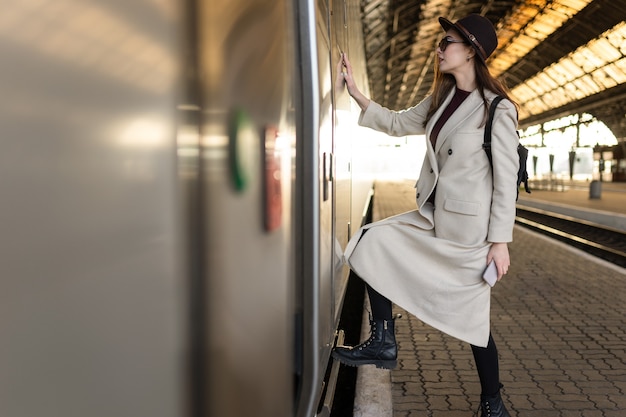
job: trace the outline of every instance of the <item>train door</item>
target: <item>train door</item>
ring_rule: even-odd
[[[342,256],[343,251],[352,232],[351,215],[353,200],[351,171],[352,157],[352,130],[355,123],[351,107],[350,96],[344,91],[338,91],[337,86],[333,87],[333,126],[334,130],[333,139],[334,158],[333,165],[334,171],[333,175],[335,191],[335,250],[338,258]],[[334,0],[330,2],[332,7],[331,20],[331,60],[330,65],[333,82],[336,78],[336,66],[340,59],[342,53],[350,53],[350,46],[346,11],[348,6],[346,0]],[[339,262],[335,265],[333,282],[335,288],[336,322],[338,322],[347,280],[348,269]]]
[[[310,2],[298,0],[298,45],[301,88],[297,142],[297,179],[298,206],[296,210],[301,249],[297,257],[297,276],[301,278],[297,296],[300,309],[296,324],[302,339],[297,344],[302,354],[297,416],[313,416],[321,393],[322,382],[335,336],[337,305],[333,280],[335,267],[340,260],[335,253],[335,206],[333,134],[334,130],[333,93],[333,82],[331,68],[330,14],[329,3],[325,0]]]
[[[327,413],[332,389],[325,390],[333,384],[332,378],[338,367],[329,360],[336,333],[349,271],[342,263],[343,250],[352,232],[351,225],[360,226],[371,193],[372,181],[362,176],[355,189],[352,159],[352,140],[359,113],[345,90],[339,95],[335,90],[335,68],[342,51],[354,50],[353,65],[357,70],[363,91],[367,90],[359,1],[297,0],[298,76],[299,86],[296,171],[297,177],[296,219],[299,245],[296,258],[297,308],[296,329],[298,358],[297,377],[297,417],[308,417],[316,414],[319,401],[321,414]],[[331,362],[330,381],[324,381],[325,371]]]
[[[335,204],[334,171],[333,173],[334,144],[333,135],[334,131],[333,84],[330,57],[331,53],[330,32],[330,15],[329,4],[327,0],[318,1],[316,32],[317,30],[317,39],[319,116],[318,137],[318,161],[319,205],[319,278],[320,294],[318,315],[319,319],[320,347],[323,353],[323,358],[328,358],[336,326],[334,320],[336,308],[334,300],[334,287],[333,282],[335,258],[334,253],[334,238],[335,226],[334,222]]]

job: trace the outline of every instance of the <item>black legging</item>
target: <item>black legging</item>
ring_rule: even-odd
[[[497,393],[500,389],[498,356],[496,345],[490,332],[487,348],[479,347],[474,345],[470,345],[472,350],[481,385],[482,395],[492,395]],[[368,284],[367,287],[373,319],[388,320],[392,319],[392,302],[371,287]]]
[[[500,388],[499,373],[499,366],[497,349],[491,333],[490,333],[487,347],[480,347],[473,345],[469,345],[471,346],[480,380],[482,393],[484,395],[492,395],[497,394]]]
[[[392,320],[392,305],[391,301],[379,293],[375,290],[368,284],[366,284],[368,292],[370,302],[370,306],[372,310],[372,315],[373,319],[388,320]]]

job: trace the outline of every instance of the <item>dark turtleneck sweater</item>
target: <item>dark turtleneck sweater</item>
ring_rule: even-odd
[[[457,88],[451,101],[448,105],[435,124],[432,131],[430,136],[430,140],[434,148],[439,134],[442,128],[447,121],[450,117],[462,103],[471,93]]]

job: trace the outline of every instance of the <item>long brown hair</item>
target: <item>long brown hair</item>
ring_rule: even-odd
[[[489,90],[509,100],[518,108],[518,104],[510,98],[506,85],[491,75],[485,63],[476,56],[474,59],[474,66],[476,77],[477,88],[483,100],[485,107],[485,115],[483,121],[484,124],[488,116],[489,103],[485,96],[484,91]],[[435,76],[432,91],[432,100],[424,123],[424,127],[443,103],[448,95],[456,85],[456,81],[453,75],[444,73],[439,70],[439,64],[437,60],[435,63]]]

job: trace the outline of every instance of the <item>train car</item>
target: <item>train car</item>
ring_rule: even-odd
[[[358,108],[334,81],[340,52],[348,52],[364,92],[368,93],[359,4],[356,0],[140,0],[25,0],[5,5],[0,23],[2,105],[0,135],[2,258],[0,265],[0,415],[15,417],[60,416],[151,416],[286,416],[309,417],[329,413],[327,374],[349,274],[340,257],[350,236],[361,225],[372,194],[374,161],[360,147],[370,134],[357,126]]]

